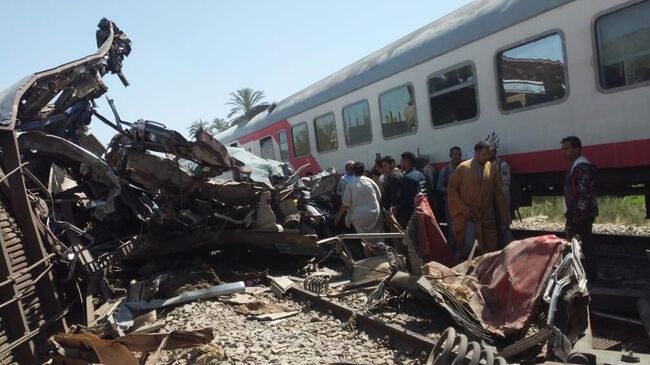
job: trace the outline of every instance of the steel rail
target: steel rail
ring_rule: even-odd
[[[382,337],[387,336],[391,342],[391,344],[400,345],[400,348],[413,351],[419,353],[429,354],[434,348],[436,341],[404,328],[372,317],[368,315],[354,310],[348,307],[293,285],[287,292],[297,300],[309,302],[314,304],[316,309],[327,313],[344,322],[350,321],[354,321],[358,328],[372,336]]]

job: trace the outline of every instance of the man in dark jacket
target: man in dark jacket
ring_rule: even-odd
[[[450,149],[449,157],[450,155],[450,163],[441,170],[437,183],[436,190],[443,195],[446,223],[447,221],[447,240],[451,250],[455,252],[456,248],[455,247],[454,237],[452,225],[452,218],[449,211],[447,190],[448,192],[448,183],[451,176],[457,167],[462,161],[462,151],[460,147],[455,146]]]
[[[419,193],[423,192],[426,182],[425,176],[419,171],[415,169],[416,157],[412,152],[404,152],[401,156],[400,166],[405,175],[400,182],[400,191],[399,202],[393,210],[397,220],[401,227],[405,229],[414,210],[415,202],[415,196]]]
[[[566,209],[565,215],[566,221],[565,230],[567,241],[578,235],[582,241],[582,250],[585,257],[584,264],[588,278],[592,280],[596,279],[597,269],[593,261],[594,251],[591,240],[593,223],[598,215],[598,208],[596,196],[594,189],[594,180],[597,167],[581,155],[582,142],[577,136],[568,136],[561,141],[561,151],[564,156],[571,164],[565,178],[564,193]]]
[[[405,174],[396,165],[395,159],[392,156],[388,155],[382,158],[382,162],[383,184],[382,207],[387,210],[389,210],[399,204],[400,188],[401,180]]]

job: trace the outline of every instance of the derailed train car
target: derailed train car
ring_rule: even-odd
[[[129,122],[120,119],[111,101],[115,122],[96,111],[95,101],[109,90],[101,79],[108,73],[116,74],[127,87],[128,83],[122,71],[122,63],[131,51],[131,41],[113,22],[102,18],[97,33],[98,51],[92,55],[24,78],[0,94],[0,253],[0,358],[3,363],[33,363],[37,353],[37,345],[45,333],[66,330],[66,318],[72,318],[77,323],[91,324],[96,320],[94,308],[114,296],[105,279],[112,265],[127,257],[149,257],[171,254],[203,246],[249,243],[291,254],[315,256],[325,255],[325,248],[318,246],[318,237],[327,234],[326,212],[310,202],[310,194],[326,195],[334,189],[335,175],[326,173],[315,179],[302,180],[283,163],[254,158],[241,149],[227,148],[201,129],[192,142],[159,123],[145,120]],[[90,132],[88,126],[94,118],[106,123],[118,133],[105,149]],[[237,181],[218,179],[226,170],[238,177]]]

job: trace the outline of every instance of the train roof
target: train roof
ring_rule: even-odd
[[[221,141],[228,143],[261,129],[274,123],[288,118],[412,67],[521,22],[573,1],[568,0],[476,0],[390,44],[277,103],[277,107],[259,114],[246,123],[241,123],[215,136]]]

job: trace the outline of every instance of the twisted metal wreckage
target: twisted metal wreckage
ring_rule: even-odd
[[[404,231],[392,221],[392,233],[332,236],[327,223],[331,218],[328,196],[335,188],[336,177],[332,170],[303,180],[285,164],[256,157],[241,149],[226,147],[200,129],[192,142],[156,121],[122,121],[110,99],[114,122],[97,112],[95,100],[108,92],[102,78],[112,72],[127,86],[121,64],[131,51],[131,41],[114,23],[102,18],[97,33],[98,53],[24,78],[0,94],[0,254],[0,363],[34,363],[38,356],[37,345],[51,335],[52,358],[64,359],[80,348],[94,349],[92,362],[102,362],[102,356],[118,348],[123,363],[137,363],[128,351],[147,352],[210,343],[212,330],[151,335],[123,333],[122,329],[133,325],[135,315],[148,316],[148,310],[243,289],[242,282],[193,291],[169,299],[152,299],[145,282],[133,283],[126,302],[106,280],[110,267],[125,259],[170,255],[200,247],[247,243],[293,255],[316,257],[318,263],[332,255],[340,257],[352,272],[351,288],[380,283],[369,297],[370,307],[380,305],[389,295],[404,293],[440,307],[466,334],[446,331],[431,353],[429,363],[503,364],[545,346],[545,359],[591,364],[613,355],[595,351],[590,346],[589,299],[578,240],[570,243],[551,236],[514,242],[501,252],[481,256],[452,268],[446,242],[425,199],[417,198],[414,217]],[[383,256],[355,262],[343,239],[392,238],[394,248],[386,247]],[[68,334],[68,321],[92,327],[100,321],[110,321],[118,337],[109,340],[86,334]],[[331,291],[325,278],[309,276],[303,283],[308,292],[298,290],[289,279],[272,283],[299,296]],[[93,116],[117,131],[106,150],[87,129]],[[530,338],[525,333],[535,323],[540,330]]]
[[[109,90],[102,79],[108,73],[116,74],[125,86],[129,84],[122,72],[122,63],[131,51],[131,41],[114,23],[102,18],[96,35],[98,47],[97,53],[24,78],[0,94],[0,145],[2,157],[0,216],[2,256],[0,294],[0,357],[8,362],[32,363],[35,352],[34,338],[46,331],[66,331],[66,317],[73,306],[81,306],[85,314],[82,323],[96,322],[94,310],[98,299],[105,300],[112,295],[104,279],[107,268],[127,257],[166,255],[210,244],[249,243],[291,254],[318,256],[325,252],[317,243],[325,213],[307,201],[332,189],[336,181],[334,173],[324,173],[304,184],[285,164],[257,158],[243,150],[225,147],[201,129],[193,142],[159,123],[146,120],[122,121],[109,99],[115,118],[114,123],[96,111],[96,100]],[[115,129],[117,133],[106,150],[87,129],[93,116]],[[238,181],[216,179],[227,170],[238,176]]]

